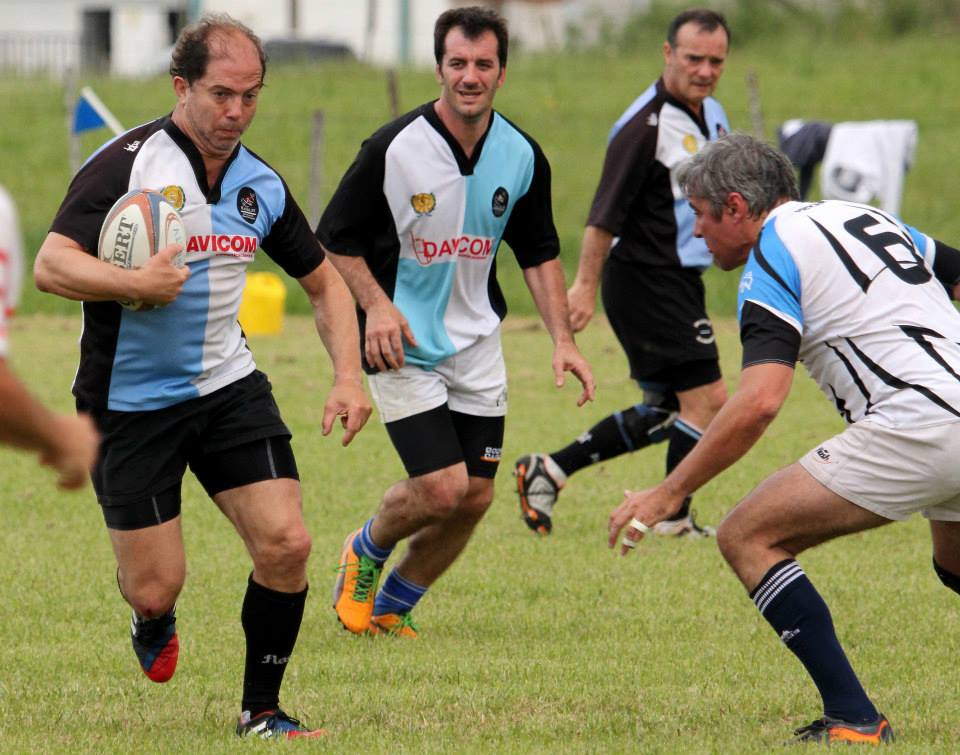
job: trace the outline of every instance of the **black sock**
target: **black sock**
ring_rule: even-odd
[[[251,573],[242,608],[241,619],[246,638],[246,655],[241,710],[248,711],[254,716],[261,712],[279,708],[279,692],[285,669],[296,642],[304,610],[307,588],[298,593],[285,593],[272,590],[256,583]]]
[[[678,418],[670,429],[666,461],[666,474],[670,473],[694,447],[702,435],[701,431]],[[688,516],[692,497],[688,495],[684,500],[679,511],[669,521],[682,519]]]
[[[750,596],[764,617],[772,626],[786,646],[801,660],[817,687],[823,700],[825,715],[853,723],[868,723],[876,720],[879,714],[865,692],[850,664],[837,638],[828,607],[796,561],[788,559],[773,565]]]
[[[582,468],[659,442],[667,438],[673,415],[671,411],[639,404],[606,417],[566,447],[550,455],[566,475],[570,475]]]
[[[933,560],[933,567],[941,582],[947,587],[960,595],[960,576],[952,573],[948,571],[938,564],[935,558]]]

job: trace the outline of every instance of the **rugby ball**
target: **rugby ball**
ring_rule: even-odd
[[[160,250],[172,243],[178,243],[185,249],[186,233],[182,219],[177,211],[160,192],[145,189],[131,191],[119,198],[108,212],[101,228],[98,244],[98,255],[101,260],[125,269],[138,269]],[[140,301],[117,300],[123,307],[132,310],[151,309],[151,305],[143,305]],[[174,259],[174,264],[181,268],[185,262],[185,252],[181,251]]]

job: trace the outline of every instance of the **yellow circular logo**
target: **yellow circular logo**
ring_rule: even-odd
[[[682,143],[684,148],[687,152],[691,154],[695,154],[698,150],[698,144],[696,139],[693,135],[689,134],[683,138]]]
[[[161,193],[168,203],[169,203],[178,211],[182,210],[185,203],[185,194],[182,188],[176,185],[169,185],[161,189]]]
[[[418,216],[432,213],[436,206],[436,199],[434,193],[418,193],[411,196],[411,205],[414,211]]]

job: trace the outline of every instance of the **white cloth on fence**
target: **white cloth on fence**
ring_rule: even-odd
[[[859,122],[842,122],[834,125],[828,141],[821,168],[821,194],[824,198],[845,200],[862,203],[877,201],[882,209],[894,214],[899,213],[905,175],[913,163],[918,135],[916,122],[908,120],[879,120]]]

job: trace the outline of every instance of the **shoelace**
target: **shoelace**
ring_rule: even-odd
[[[418,633],[418,628],[414,622],[410,613],[402,614],[400,622],[391,629],[390,634],[398,634],[405,628],[410,628],[414,633]]]
[[[380,573],[380,569],[373,560],[365,556],[360,556],[356,563],[337,566],[337,571],[343,573],[346,578],[348,571],[356,570],[357,574],[352,597],[354,601],[364,603],[368,602],[372,590]]]

